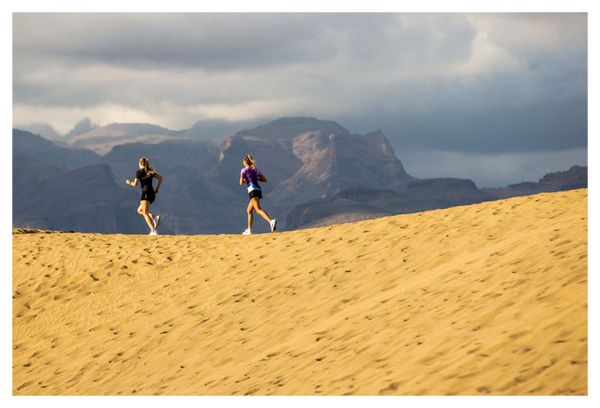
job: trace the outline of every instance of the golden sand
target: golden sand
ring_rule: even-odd
[[[586,395],[587,387],[587,189],[551,193],[294,232],[254,235],[147,236],[59,233],[13,230],[13,393],[17,395],[357,395]]]

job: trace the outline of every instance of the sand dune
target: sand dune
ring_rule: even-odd
[[[20,395],[520,395],[587,395],[587,189],[538,195],[300,231],[248,236],[145,236],[13,231],[13,394]]]

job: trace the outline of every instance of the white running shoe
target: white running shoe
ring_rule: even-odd
[[[160,215],[156,215],[153,219],[153,224],[155,229],[157,229],[160,223],[161,218]]]
[[[151,235],[158,235],[156,231],[152,231],[148,234]]]
[[[269,222],[270,226],[271,232],[275,232],[276,231],[277,221],[276,219],[273,219]]]
[[[242,234],[243,235],[251,235],[252,233],[250,229],[246,229]]]

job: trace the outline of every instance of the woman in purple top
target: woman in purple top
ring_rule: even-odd
[[[243,233],[243,235],[247,235],[252,234],[253,212],[254,210],[265,219],[269,223],[271,231],[272,232],[276,231],[277,220],[270,217],[267,212],[262,209],[260,205],[260,200],[262,197],[262,193],[259,182],[267,182],[267,179],[259,170],[255,168],[255,162],[252,156],[248,154],[243,159],[244,168],[241,170],[239,183],[241,187],[246,182],[248,194],[250,199],[247,209],[248,221],[248,228]]]

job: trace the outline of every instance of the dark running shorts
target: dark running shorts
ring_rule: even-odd
[[[146,191],[142,191],[142,195],[141,196],[140,201],[148,201],[150,205],[151,204],[155,201],[155,194],[153,190],[150,190]]]
[[[255,197],[259,199],[263,198],[262,197],[262,193],[261,190],[254,190],[248,193],[250,199],[254,198]]]

